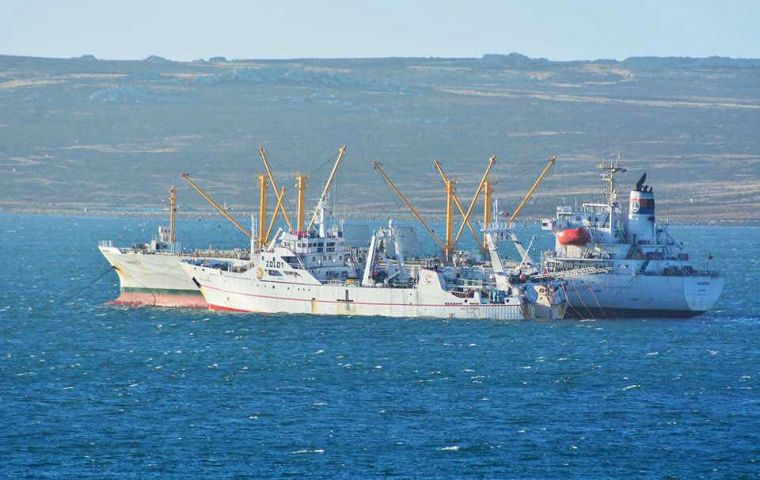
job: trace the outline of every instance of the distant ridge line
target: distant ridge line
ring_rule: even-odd
[[[634,68],[760,68],[760,58],[737,58],[725,56],[692,57],[688,56],[632,56],[622,60],[608,59],[551,60],[543,57],[531,57],[515,52],[507,54],[488,53],[478,57],[421,57],[405,56],[365,57],[316,57],[310,58],[298,57],[277,59],[259,58],[231,59],[221,56],[217,56],[189,61],[173,60],[156,55],[151,55],[142,59],[101,59],[89,54],[76,57],[49,57],[0,54],[0,60],[32,61],[65,61],[86,62],[174,64],[233,63],[258,62],[284,62],[291,61],[314,62],[347,61],[418,61],[422,60],[435,61],[468,61],[479,62],[486,66],[548,67],[554,65],[600,64],[609,65],[619,65]]]

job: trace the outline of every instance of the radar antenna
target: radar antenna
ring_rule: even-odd
[[[606,194],[609,205],[615,205],[617,201],[616,174],[619,173],[624,173],[628,170],[621,166],[620,162],[621,154],[619,148],[615,160],[608,162],[602,162],[598,164],[598,168],[604,172],[601,175],[602,179],[607,183],[607,190]]]

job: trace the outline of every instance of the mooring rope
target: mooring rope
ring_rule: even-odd
[[[72,294],[61,300],[58,303],[59,306],[67,302],[76,297],[99,281],[105,277],[110,272],[115,269],[113,266],[109,266],[109,267],[89,283]]]
[[[573,282],[570,282],[573,289],[583,305],[589,318],[593,318],[593,313],[583,299],[583,297],[575,286]]]
[[[596,303],[603,317],[607,318],[606,312],[605,312],[600,303],[597,296],[595,294],[592,287],[591,287],[587,285],[587,287],[592,296]]]
[[[569,297],[567,290],[564,284],[564,282],[561,286],[562,290],[563,290],[568,307],[572,309],[578,316],[579,317],[583,317],[583,315],[574,307],[570,304]]]

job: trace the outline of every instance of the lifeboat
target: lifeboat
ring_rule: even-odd
[[[556,234],[557,239],[561,245],[584,246],[590,242],[590,236],[586,229],[582,228],[573,228],[569,229],[565,229]]]

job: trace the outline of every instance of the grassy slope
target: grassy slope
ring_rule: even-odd
[[[680,61],[650,61],[553,63],[522,58],[245,61],[202,63],[96,61],[0,57],[0,211],[129,211],[160,208],[166,189],[187,171],[220,200],[241,209],[252,209],[257,198],[253,176],[260,171],[255,149],[265,144],[282,184],[293,190],[290,175],[301,170],[312,175],[310,197],[315,197],[337,147],[345,142],[350,150],[337,187],[341,208],[382,215],[402,210],[370,166],[377,159],[424,211],[441,212],[443,193],[430,161],[436,157],[457,180],[462,197],[469,197],[490,153],[499,156],[494,176],[504,209],[512,209],[552,153],[561,158],[525,214],[549,216],[558,200],[583,199],[602,190],[594,166],[620,149],[630,173],[623,179],[631,184],[646,170],[658,196],[659,213],[678,221],[757,221],[760,204],[760,67],[753,65],[714,65]],[[181,208],[202,208],[202,201],[186,188],[180,189]]]

